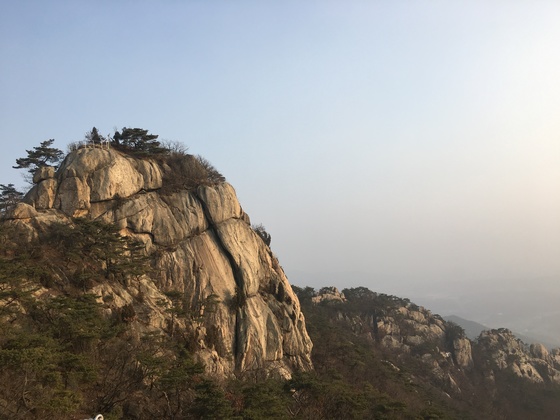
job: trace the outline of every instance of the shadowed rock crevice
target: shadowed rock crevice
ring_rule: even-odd
[[[239,355],[243,352],[243,345],[241,342],[243,339],[243,334],[241,334],[241,327],[240,319],[242,319],[242,308],[245,304],[248,297],[245,295],[244,288],[243,277],[240,268],[237,264],[235,259],[221,239],[218,230],[217,223],[213,220],[212,215],[205,201],[195,192],[195,196],[198,200],[204,213],[205,217],[209,224],[209,228],[214,234],[219,246],[229,262],[235,283],[235,295],[231,297],[231,308],[235,311],[234,350],[234,358],[236,362],[236,370],[241,370],[241,363]]]

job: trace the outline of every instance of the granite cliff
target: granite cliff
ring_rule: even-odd
[[[62,222],[72,224],[75,217],[118,225],[121,234],[141,241],[154,269],[147,275],[128,279],[126,284],[108,281],[95,284],[89,292],[94,293],[108,315],[125,307],[132,314],[131,323],[138,336],[154,330],[179,331],[189,335],[196,344],[196,355],[204,364],[208,373],[221,377],[237,376],[243,378],[290,377],[294,370],[312,370],[311,355],[312,344],[308,336],[300,304],[275,256],[251,227],[248,215],[242,210],[232,186],[225,182],[193,183],[191,174],[198,161],[185,153],[172,160],[134,157],[112,149],[81,147],[68,154],[57,170],[51,167],[39,168],[34,175],[34,186],[8,216],[7,222],[31,239],[51,224]],[[177,304],[177,296],[190,316],[175,317],[170,308]],[[49,292],[44,289],[35,293],[39,294]]]

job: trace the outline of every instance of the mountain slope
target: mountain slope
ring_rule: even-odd
[[[344,289],[342,293],[331,287],[316,291],[311,288],[295,288],[308,322],[309,333],[314,343],[313,361],[318,375],[324,378],[332,377],[334,371],[347,383],[366,389],[371,386],[375,395],[367,394],[379,402],[379,393],[396,398],[401,405],[386,418],[412,418],[422,412],[421,418],[526,419],[554,418],[560,407],[560,349],[549,352],[541,345],[526,345],[506,329],[485,331],[477,341],[468,340],[462,328],[405,299],[376,293],[364,288]],[[370,413],[363,412],[356,418],[378,418]]]

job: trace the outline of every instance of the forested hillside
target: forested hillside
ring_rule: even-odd
[[[542,419],[555,418],[560,409],[560,388],[558,370],[560,366],[560,351],[549,352],[541,345],[526,345],[505,329],[484,331],[477,340],[468,341],[462,328],[403,298],[373,292],[365,288],[344,289],[341,294],[335,288],[327,287],[317,291],[311,288],[299,288],[295,287],[306,317],[309,334],[314,343],[313,360],[315,368],[314,379],[324,382],[324,390],[332,389],[337,383],[340,390],[330,395],[328,401],[333,404],[337,397],[345,395],[343,409],[352,414],[352,418],[397,418]],[[329,415],[335,410],[326,404],[320,418],[344,418]]]

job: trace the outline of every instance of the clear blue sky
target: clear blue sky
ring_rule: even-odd
[[[367,286],[375,290],[414,297],[415,290],[435,288],[442,282],[466,284],[474,280],[503,281],[547,277],[560,278],[560,1],[177,1],[104,1],[0,1],[0,183],[24,185],[19,171],[10,168],[19,156],[50,137],[61,150],[95,126],[105,135],[122,126],[147,128],[162,139],[181,141],[213,163],[235,187],[242,205],[255,223],[263,223],[272,235],[272,247],[292,282],[301,285]]]

